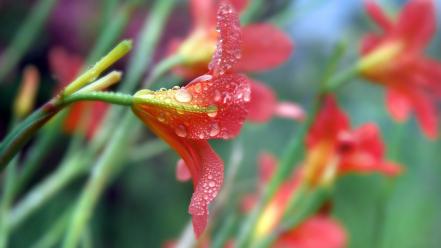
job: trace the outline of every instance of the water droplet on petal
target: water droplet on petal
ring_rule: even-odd
[[[214,95],[214,101],[218,102],[219,101],[221,100],[221,93],[217,90],[215,90]]]
[[[249,102],[251,97],[251,93],[248,89],[247,91],[245,91],[243,95],[243,99],[245,102]]]
[[[211,125],[211,129],[209,133],[210,136],[213,137],[219,134],[220,130],[219,125],[216,123],[215,123]]]
[[[195,87],[194,86],[196,92],[199,93],[201,92],[201,85],[200,84],[196,84]]]
[[[175,99],[180,102],[184,103],[189,102],[192,100],[192,95],[187,90],[182,88],[182,89],[177,90],[175,94]]]
[[[215,182],[214,181],[210,181],[208,184],[209,187],[214,187],[215,186]]]
[[[184,137],[183,138],[187,136],[187,131],[184,125],[178,125],[178,126],[175,130],[176,135],[180,137]]]
[[[180,88],[180,86],[173,86],[172,89],[175,90],[179,90]]]
[[[158,117],[157,116],[157,120],[161,122],[165,122],[165,117],[163,113],[160,113]]]
[[[216,117],[217,115],[217,111],[213,112],[211,112],[207,113],[208,116],[212,118]]]

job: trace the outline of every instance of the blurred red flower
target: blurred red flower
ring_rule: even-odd
[[[186,39],[173,41],[170,49],[172,54],[178,54],[183,57],[184,61],[182,65],[178,66],[174,69],[175,73],[186,78],[194,78],[195,75],[201,75],[207,71],[207,66],[214,52],[217,38],[215,13],[219,1],[209,0],[190,0],[191,13],[194,21],[192,30]],[[274,68],[287,60],[291,54],[293,49],[293,44],[290,38],[275,26],[268,24],[252,24],[241,28],[242,37],[241,54],[237,54],[238,63],[231,69],[238,72],[258,72]],[[275,95],[272,89],[259,82],[255,82],[251,81],[251,98],[249,120],[256,122],[265,122],[274,116],[278,116],[298,120],[303,118],[303,111],[297,104],[284,102],[283,104],[278,103]],[[248,1],[244,0],[229,0],[237,11],[243,10],[246,6]]]
[[[209,72],[197,78],[182,88],[176,87],[170,90],[162,90],[158,91],[142,90],[135,94],[135,101],[132,108],[135,114],[155,133],[169,144],[181,157],[178,176],[184,171],[183,180],[188,178],[186,167],[193,180],[194,191],[189,208],[189,213],[191,214],[195,233],[199,237],[207,225],[209,203],[216,197],[223,183],[223,162],[208,143],[209,139],[221,138],[226,139],[232,138],[237,135],[248,113],[248,104],[250,100],[250,88],[248,78],[231,70],[232,66],[236,64],[240,53],[241,33],[239,26],[239,18],[233,7],[227,3],[221,3],[218,10],[218,28],[219,36],[216,50],[211,61],[208,66]]]
[[[347,238],[345,230],[340,224],[323,213],[319,213],[307,219],[298,226],[290,230],[283,232],[276,240],[271,247],[279,248],[288,247],[311,248],[340,248],[345,247]],[[290,200],[293,195],[297,191],[302,179],[302,175],[298,169],[294,174],[281,185],[269,204],[265,209],[257,224],[255,236],[257,238],[263,237],[269,234],[279,223],[284,214]],[[272,155],[265,153],[259,157],[260,177],[260,187],[263,188],[276,167],[277,161]],[[248,196],[242,206],[245,211],[249,211],[255,203],[253,199],[257,196]]]
[[[385,161],[384,154],[384,145],[381,139],[378,127],[372,123],[365,124],[354,130],[351,129],[347,116],[339,108],[333,97],[327,96],[324,101],[324,104],[308,134],[306,141],[307,149],[306,159],[302,165],[302,169],[305,178],[310,184],[314,185],[332,182],[335,176],[342,175],[353,172],[358,173],[379,172],[392,177],[401,171],[401,167],[389,161]]]
[[[441,63],[424,56],[424,50],[435,33],[436,23],[434,4],[432,0],[409,0],[395,20],[390,19],[373,0],[366,0],[365,5],[368,13],[381,29],[382,33],[369,33],[363,40],[361,50],[362,58],[359,65],[361,72],[364,77],[387,87],[387,106],[393,118],[397,121],[404,121],[408,118],[409,112],[414,111],[417,119],[425,134],[431,138],[436,138],[438,131],[437,111],[436,102],[441,94]]]
[[[108,108],[107,103],[96,101],[94,102],[80,102],[72,104],[68,110],[68,114],[64,122],[63,129],[66,133],[72,134],[79,128],[84,128],[87,138],[90,139],[96,134],[100,126]],[[51,50],[49,56],[49,64],[52,72],[58,82],[56,89],[57,94],[59,92],[77,77],[83,67],[83,59],[78,56],[70,54],[62,48],[56,47]]]

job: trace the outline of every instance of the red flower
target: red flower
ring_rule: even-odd
[[[208,215],[208,205],[216,197],[223,183],[223,162],[210,146],[207,139],[219,138],[228,139],[237,135],[248,112],[248,103],[250,99],[250,92],[249,83],[247,78],[231,70],[232,66],[236,63],[240,53],[240,45],[241,35],[238,16],[231,5],[222,2],[218,11],[218,20],[219,40],[216,51],[209,65],[209,72],[195,79],[183,88],[177,88],[159,91],[142,90],[135,94],[134,99],[133,111],[150,129],[169,144],[181,157],[191,176],[195,190],[193,194],[189,208],[196,236],[200,235],[206,227]]]
[[[362,126],[352,131],[346,115],[339,109],[335,101],[332,97],[328,96],[325,100],[324,106],[319,113],[315,122],[310,130],[306,140],[307,148],[307,156],[303,166],[303,172],[306,179],[310,184],[315,185],[332,181],[336,175],[343,175],[350,172],[363,173],[376,171],[389,176],[395,175],[402,170],[399,166],[384,160],[384,146],[380,136],[379,131],[376,125],[371,123]]]
[[[81,125],[86,131],[86,136],[89,140],[94,136],[100,126],[103,119],[108,108],[108,105],[102,102],[97,101],[95,102],[81,102],[75,103],[70,106],[68,115],[64,122],[63,128],[66,133],[73,134]],[[49,63],[52,71],[58,83],[56,93],[60,91],[77,77],[83,66],[83,61],[81,57],[69,54],[63,48],[55,48],[50,51],[49,58]]]
[[[361,49],[362,57],[359,67],[363,76],[370,80],[377,82],[387,87],[387,106],[393,118],[398,121],[407,120],[409,112],[414,111],[417,119],[425,134],[431,138],[436,138],[438,131],[436,100],[441,94],[441,63],[424,56],[424,49],[428,44],[435,32],[436,21],[434,4],[432,0],[410,0],[404,7],[395,21],[387,17],[380,7],[372,0],[366,0],[366,11],[382,30],[381,34],[373,33],[369,34],[364,38]]]
[[[184,63],[173,70],[178,74],[186,78],[192,78],[196,75],[204,74],[207,70],[207,66],[214,51],[217,37],[215,12],[217,8],[217,1],[211,0],[193,0],[190,2],[191,12],[194,21],[192,30],[187,38],[181,41],[174,41],[172,44],[171,52],[179,54],[184,58]],[[289,37],[276,27],[268,24],[253,24],[241,28],[242,37],[241,54],[235,52],[239,61],[234,66],[233,70],[240,72],[257,72],[267,70],[275,67],[286,61],[289,57],[293,49],[293,44]],[[251,82],[251,99],[249,120],[259,122],[266,122],[274,115],[288,118],[299,119],[303,118],[303,113],[298,105],[289,103],[283,103],[280,108],[274,93],[269,87],[257,82]],[[238,12],[246,7],[248,1],[242,0],[229,0]]]
[[[313,248],[341,248],[346,246],[346,232],[337,221],[333,220],[323,213],[320,213],[307,219],[297,227],[285,232],[280,235],[271,247],[281,248],[286,247]],[[257,224],[256,235],[257,239],[270,233],[278,224],[283,216],[287,207],[289,200],[298,188],[302,175],[299,171],[295,171],[292,177],[284,182],[276,193],[274,197],[264,211]],[[264,186],[273,173],[276,166],[277,161],[271,154],[262,154],[259,159],[260,163],[260,187]],[[251,197],[247,197],[246,209],[249,209],[255,204],[250,201]]]
[[[288,232],[284,233],[280,236],[272,247],[277,248],[287,248],[291,247],[302,248],[341,248],[346,247],[347,238],[346,233],[342,226],[336,221],[323,214],[318,214],[306,220],[296,228],[293,229]]]

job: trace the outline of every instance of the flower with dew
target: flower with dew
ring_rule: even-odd
[[[207,224],[209,203],[216,197],[223,183],[223,162],[208,143],[208,139],[229,139],[234,137],[238,134],[245,119],[248,114],[248,105],[250,101],[250,88],[248,78],[235,72],[231,69],[240,56],[241,46],[241,33],[238,15],[230,4],[225,2],[220,4],[218,12],[218,26],[219,36],[216,50],[208,67],[208,73],[198,77],[182,88],[176,87],[169,90],[164,89],[159,91],[141,90],[134,95],[133,111],[151,130],[170,145],[182,158],[181,166],[185,166],[188,170],[193,181],[194,191],[189,208],[196,236],[200,236]]]
[[[68,114],[63,124],[63,130],[67,133],[72,134],[79,128],[84,128],[86,136],[89,140],[96,134],[103,120],[108,107],[106,103],[98,101],[92,102],[79,102],[72,104],[68,110]],[[84,64],[83,60],[80,56],[69,54],[64,48],[56,47],[50,51],[49,58],[49,64],[55,77],[58,82],[57,93],[67,86],[70,83],[79,75]]]
[[[179,55],[183,60],[182,64],[174,68],[175,73],[185,78],[194,78],[195,75],[199,75],[205,73],[209,62],[215,50],[216,41],[219,35],[216,31],[216,23],[217,21],[215,13],[220,1],[212,0],[190,0],[191,13],[194,21],[192,30],[188,36],[183,40],[176,40],[171,43],[171,53]],[[289,37],[275,26],[268,24],[261,23],[248,25],[240,28],[242,35],[241,55],[237,58],[238,62],[233,66],[232,70],[239,72],[259,72],[274,68],[287,60],[293,51],[293,43]],[[255,81],[251,81],[251,106],[256,106],[250,108],[248,119],[255,122],[267,122],[271,117],[276,116],[297,120],[302,119],[304,115],[301,107],[294,103],[288,102],[279,103],[272,89],[261,82]],[[247,5],[247,0],[230,0],[233,7],[238,11],[243,10]]]
[[[379,172],[388,176],[394,176],[401,172],[401,167],[393,162],[386,161],[384,155],[384,145],[378,127],[372,123],[368,123],[361,126],[356,129],[351,129],[348,118],[345,113],[340,110],[335,100],[332,96],[326,96],[324,100],[324,105],[320,111],[306,138],[306,158],[302,165],[302,173],[307,183],[311,186],[324,185],[331,184],[337,176],[349,173],[360,173]]]
[[[327,213],[321,211],[305,220],[296,227],[281,233],[274,242],[271,247],[281,248],[286,247],[313,248],[311,247],[332,248],[341,248],[346,246],[347,240],[347,236],[346,232],[339,222],[329,217]],[[256,229],[255,238],[260,239],[270,234],[277,226],[280,222],[288,206],[290,199],[296,192],[299,188],[302,179],[302,175],[299,171],[295,171],[292,176],[285,181],[280,187],[262,214],[257,224]],[[259,157],[260,179],[260,189],[261,191],[273,173],[276,167],[277,161],[271,154],[264,153]],[[245,197],[242,206],[245,211],[249,211],[255,204],[257,196],[252,195]]]
[[[437,137],[438,128],[436,100],[441,96],[441,63],[425,56],[424,51],[435,33],[436,23],[434,4],[432,0],[409,0],[396,19],[389,18],[373,0],[366,0],[365,5],[368,13],[381,29],[381,33],[369,33],[363,40],[361,50],[362,57],[359,63],[359,69],[363,77],[387,87],[386,98],[387,107],[393,118],[398,121],[405,121],[411,111],[415,112],[418,122],[426,136],[433,138]]]

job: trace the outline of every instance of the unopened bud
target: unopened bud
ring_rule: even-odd
[[[14,104],[14,115],[18,118],[22,118],[28,114],[32,109],[35,103],[35,99],[40,79],[40,74],[35,66],[26,66],[23,72],[23,78],[17,95]]]

